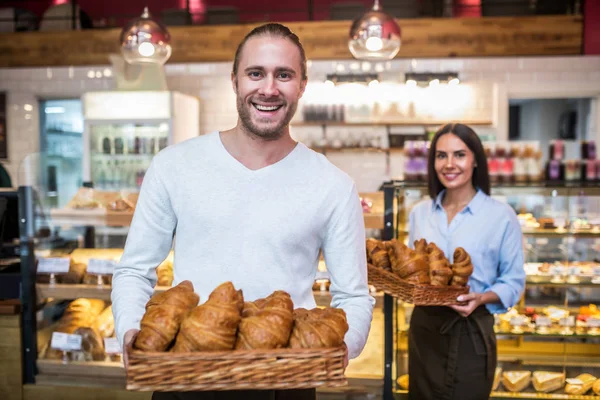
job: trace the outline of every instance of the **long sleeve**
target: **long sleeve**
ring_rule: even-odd
[[[500,245],[498,272],[498,277],[489,290],[497,294],[501,301],[503,307],[506,309],[515,305],[519,300],[524,290],[526,277],[524,269],[524,259],[521,227],[514,213],[508,216],[509,220]]]
[[[323,243],[323,251],[327,268],[331,278],[330,290],[332,295],[332,302],[330,306],[343,309],[346,313],[349,329],[345,337],[345,342],[348,348],[349,358],[355,358],[359,356],[365,346],[370,329],[375,301],[369,293],[367,278],[365,238],[364,220],[358,194],[354,185],[351,191],[335,210],[329,220]]]
[[[129,329],[140,329],[140,322],[145,310],[145,305],[152,294],[157,278],[155,269],[167,256],[171,248],[177,219],[171,204],[168,191],[161,176],[159,165],[160,153],[153,161],[146,174],[142,186],[122,257],[114,272],[111,295],[116,332],[119,342],[123,347],[123,336]]]

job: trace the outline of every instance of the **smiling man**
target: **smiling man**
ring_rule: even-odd
[[[331,278],[332,306],[344,309],[350,326],[345,338],[349,359],[358,356],[364,347],[369,332],[374,302],[368,291],[366,267],[364,223],[358,193],[352,180],[324,157],[290,138],[289,124],[307,84],[306,57],[297,36],[281,24],[267,24],[254,29],[240,44],[235,56],[231,78],[239,116],[237,125],[231,130],[210,133],[167,148],[155,157],[145,177],[123,255],[114,273],[112,299],[117,335],[122,345],[129,343],[139,329],[145,306],[156,283],[155,269],[167,256],[175,236],[174,284],[190,279],[202,303],[216,286],[228,280],[243,291],[245,300],[250,301],[267,296],[277,289],[290,293],[296,308],[312,308],[316,306],[312,291],[321,249]],[[153,399],[315,399],[315,389],[309,390],[154,393]]]

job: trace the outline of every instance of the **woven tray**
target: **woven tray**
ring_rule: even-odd
[[[460,295],[469,293],[469,287],[441,286],[425,285],[413,284],[405,281],[391,271],[388,271],[368,263],[368,280],[370,285],[381,291],[405,302],[420,306],[439,306],[456,305],[462,304],[455,299]]]
[[[158,352],[146,352],[135,350],[129,345],[127,349],[129,360],[127,371],[127,389],[138,391],[192,391],[225,390],[279,389],[313,388],[323,386],[338,387],[347,385],[343,366],[345,354],[345,347],[321,349],[293,349],[245,350],[184,353]]]

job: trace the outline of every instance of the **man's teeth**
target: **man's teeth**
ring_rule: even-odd
[[[255,107],[260,111],[272,111],[276,110],[282,106],[277,105],[273,106],[265,106],[257,104],[254,104]]]

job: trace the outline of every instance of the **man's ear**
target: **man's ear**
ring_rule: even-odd
[[[298,100],[301,99],[305,91],[307,83],[307,79],[305,79],[301,81],[300,92],[299,90]]]
[[[235,94],[237,95],[237,79],[234,73],[232,71],[231,75],[232,87]]]

